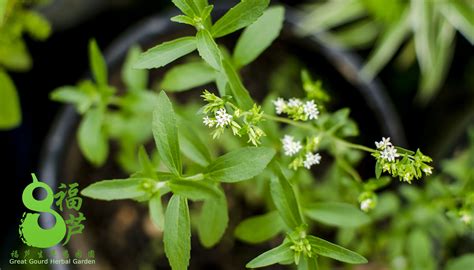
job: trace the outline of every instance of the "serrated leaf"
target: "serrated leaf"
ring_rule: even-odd
[[[235,237],[240,240],[249,243],[255,244],[264,242],[274,237],[278,234],[283,231],[284,225],[277,211],[273,211],[262,215],[256,216],[243,220],[236,228],[234,232]]]
[[[199,54],[203,59],[207,63],[213,68],[217,70],[221,70],[221,55],[218,47],[208,30],[204,29],[200,29],[198,32],[196,37],[197,47]]]
[[[264,147],[245,147],[230,152],[221,156],[215,160],[206,168],[205,173],[209,178],[224,182],[236,182],[249,179],[261,173],[272,159],[275,154],[275,149]]]
[[[13,128],[17,126],[21,123],[21,110],[18,96],[17,91],[13,82],[6,72],[0,69],[0,129],[8,129]]]
[[[107,65],[103,56],[97,44],[96,40],[92,39],[89,43],[89,57],[90,67],[93,75],[97,84],[103,86],[107,85],[108,79]]]
[[[112,200],[133,199],[137,199],[142,197],[146,195],[146,192],[140,188],[142,181],[147,180],[144,178],[131,178],[127,179],[121,179],[105,180],[94,183],[83,189],[81,192],[82,195],[88,197],[95,199],[108,201]]]
[[[109,150],[109,146],[107,137],[103,128],[104,111],[100,108],[91,108],[85,115],[80,124],[78,131],[78,141],[81,151],[87,160],[91,162],[94,166],[99,166],[103,165],[107,158]]]
[[[269,47],[278,36],[283,25],[284,17],[284,8],[280,6],[272,7],[265,11],[263,15],[255,22],[247,27],[238,39],[237,44],[235,48],[233,57],[238,66],[244,66],[255,60],[265,49]]]
[[[165,42],[152,48],[148,50],[139,57],[134,66],[135,68],[144,69],[148,69],[162,67],[185,55],[186,55],[196,50],[196,37],[182,37],[169,42]]]
[[[214,69],[204,62],[192,62],[179,65],[174,67],[166,73],[160,87],[164,90],[168,92],[179,92],[188,90],[211,82],[215,80],[215,73]]]
[[[150,199],[148,204],[150,217],[154,225],[160,230],[164,230],[164,214],[163,207],[160,194],[156,194]]]
[[[225,58],[222,62],[224,71],[230,91],[233,97],[239,106],[243,109],[248,110],[252,107],[254,103],[248,91],[243,84],[238,74],[230,61]]]
[[[175,180],[168,182],[168,186],[173,193],[192,200],[195,201],[217,198],[219,195],[219,191],[213,184],[202,181],[180,180]]]
[[[217,244],[222,237],[227,227],[228,223],[228,214],[227,201],[224,193],[220,189],[218,198],[214,198],[204,201],[199,218],[198,228],[198,232],[199,238],[201,242],[204,246],[209,248]]]
[[[282,219],[285,223],[290,229],[294,229],[298,227],[303,224],[303,218],[301,213],[299,204],[295,195],[293,188],[281,171],[281,170],[278,166],[277,171],[277,175],[273,176],[271,180],[270,189],[273,202],[280,215]]]
[[[148,77],[148,73],[146,70],[138,69],[133,68],[134,63],[138,60],[142,51],[139,46],[135,46],[128,50],[127,56],[122,69],[122,77],[128,91],[132,91],[145,90],[147,87]]]
[[[248,268],[256,268],[263,267],[283,262],[286,262],[293,259],[295,253],[290,248],[293,244],[290,242],[286,242],[270,250],[265,252],[252,260],[245,266]]]
[[[176,175],[180,175],[182,171],[182,166],[180,152],[176,117],[171,103],[164,91],[159,94],[157,106],[153,114],[153,134],[155,142],[160,158],[170,171]]]
[[[190,217],[187,199],[178,195],[173,195],[168,204],[165,215],[165,228],[163,240],[164,242],[165,253],[173,270],[186,270],[189,264],[191,247],[191,236]]]
[[[312,250],[317,254],[321,256],[327,257],[343,262],[353,264],[364,264],[368,262],[364,257],[354,252],[340,246],[319,238],[314,236],[308,236],[307,238],[311,246]]]
[[[351,204],[334,202],[321,202],[311,204],[306,207],[304,211],[305,215],[314,220],[325,224],[339,227],[348,228],[353,228],[361,226],[366,224],[370,222],[370,217]]]
[[[211,32],[214,37],[221,37],[236,31],[249,25],[256,21],[263,13],[269,4],[270,0],[242,0],[241,2],[233,7],[212,26]]]

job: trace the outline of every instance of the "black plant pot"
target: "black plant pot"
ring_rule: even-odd
[[[349,106],[353,111],[352,115],[359,124],[361,132],[365,135],[362,139],[363,143],[371,143],[382,135],[392,137],[393,141],[400,145],[404,145],[405,139],[404,132],[392,104],[380,83],[376,80],[369,82],[363,80],[358,74],[361,63],[360,59],[355,55],[324,46],[319,40],[317,36],[301,39],[295,34],[297,30],[296,20],[298,13],[287,7],[286,14],[286,21],[281,38],[260,58],[254,66],[249,66],[250,71],[255,70],[256,65],[264,65],[267,71],[272,69],[272,61],[277,61],[280,52],[285,52],[294,55],[312,71],[316,70],[318,74],[323,74],[323,81],[327,78],[328,82],[335,89],[344,89],[335,94],[343,101],[335,106]],[[102,169],[94,169],[81,157],[77,147],[75,136],[80,118],[72,106],[64,106],[52,125],[50,133],[43,149],[40,164],[40,179],[53,187],[58,183],[71,180],[79,181],[82,189],[92,181],[96,181],[103,177],[110,178],[123,175],[111,160]],[[130,28],[113,43],[105,52],[106,59],[111,74],[117,73],[127,51],[132,45],[139,44],[143,46],[177,37],[177,33],[185,33],[190,30],[188,27],[170,22],[169,18],[175,13],[163,13],[147,19]],[[133,254],[110,254],[114,252],[102,252],[96,249],[96,261],[101,265],[101,257],[108,260],[104,263],[115,269],[123,269],[136,268],[136,265],[126,265],[114,264],[113,260],[126,255],[129,261],[149,246],[149,238],[131,239],[129,244],[133,246]],[[104,232],[99,228],[92,228],[101,226],[97,220],[108,214],[120,204],[119,202],[98,202],[86,199],[83,206],[86,217],[88,217],[87,208],[100,209],[99,214],[91,214],[86,224],[97,236]],[[86,228],[81,241],[71,242],[72,248],[88,247],[92,246],[101,248],[106,240],[102,239],[91,239]],[[201,253],[199,258],[192,258],[202,261],[201,267],[207,269],[225,269],[212,262],[212,253]],[[233,260],[226,263],[238,267],[226,269],[241,269],[245,261],[237,262]],[[52,265],[53,269],[70,269],[71,265]],[[47,227],[55,221],[46,217],[41,220]],[[166,269],[166,260],[156,265],[160,269]],[[244,252],[248,246],[236,246],[239,252]],[[62,251],[62,247],[53,247],[59,255]],[[134,213],[143,214],[142,208]],[[202,269],[192,265],[190,269]],[[245,83],[252,84],[247,81],[244,75]],[[193,239],[193,251],[194,244],[198,242]],[[131,202],[127,207],[133,207]],[[91,244],[87,239],[95,243]],[[78,173],[80,167],[82,172]]]

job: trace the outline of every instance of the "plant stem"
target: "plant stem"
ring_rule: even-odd
[[[338,143],[339,143],[349,148],[365,151],[371,153],[375,152],[377,151],[373,149],[362,145],[352,143],[347,141],[331,135],[327,132],[320,130],[316,127],[305,123],[301,123],[293,120],[281,117],[265,114],[262,115],[266,119],[291,125],[301,128],[313,131],[325,136],[329,137]]]

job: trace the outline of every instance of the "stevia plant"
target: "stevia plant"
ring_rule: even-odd
[[[104,164],[108,155],[108,139],[114,139],[120,143],[119,162],[125,170],[132,172],[129,178],[98,181],[81,191],[84,196],[102,200],[130,199],[147,203],[153,223],[162,230],[165,253],[173,269],[188,269],[191,253],[191,211],[198,212],[197,233],[203,246],[211,247],[217,244],[224,235],[229,221],[227,199],[223,186],[233,186],[236,193],[244,189],[242,197],[251,193],[266,201],[267,213],[246,219],[239,224],[234,233],[236,238],[249,243],[262,243],[280,235],[281,244],[258,256],[247,264],[248,269],[278,264],[294,264],[300,269],[318,269],[318,265],[327,265],[324,257],[350,264],[366,263],[367,259],[357,253],[314,235],[314,225],[321,223],[344,228],[358,228],[372,222],[369,214],[377,208],[378,198],[377,191],[387,186],[391,180],[384,173],[408,183],[432,173],[431,159],[418,150],[414,152],[393,145],[389,138],[384,138],[372,148],[350,142],[349,138],[358,135],[357,125],[349,116],[349,108],[330,113],[327,103],[329,98],[320,81],[312,79],[308,70],[301,71],[302,88],[300,97],[278,97],[271,94],[260,104],[253,100],[240,77],[239,71],[252,62],[278,37],[284,21],[284,9],[280,5],[268,8],[269,0],[242,0],[214,23],[211,14],[214,7],[205,0],[174,0],[173,2],[183,14],[173,17],[172,21],[193,26],[196,30],[196,35],[183,37],[160,44],[141,54],[135,47],[129,54],[121,73],[127,90],[121,93],[108,84],[106,64],[95,42],[90,43],[90,59],[94,81],[82,81],[78,85],[59,88],[51,94],[53,99],[74,104],[79,112],[84,115],[78,131],[79,145],[86,159],[98,166]],[[164,67],[197,50],[200,60],[191,57],[167,70],[160,84],[161,92],[147,91],[147,69]],[[217,91],[201,90],[201,109],[196,108],[192,101],[184,105],[172,101],[166,93],[187,91],[213,82]],[[354,168],[366,152],[374,157],[375,177],[365,181]],[[235,32],[244,28],[232,53],[216,40]],[[321,168],[316,165],[324,163],[330,166],[325,176],[329,181],[318,183],[310,172]],[[143,146],[152,134],[156,148],[156,153],[152,159]],[[319,187],[323,188],[325,194],[318,194]],[[137,161],[131,159],[138,152]],[[194,202],[202,202],[200,209]]]
[[[13,81],[7,71],[22,72],[29,70],[32,65],[32,60],[23,37],[26,33],[35,40],[45,40],[51,34],[51,27],[48,21],[40,14],[30,7],[41,3],[41,0],[1,0],[0,3],[0,129],[10,129],[18,126],[21,122],[21,110],[17,90]]]

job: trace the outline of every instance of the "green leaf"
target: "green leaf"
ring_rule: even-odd
[[[195,25],[195,21],[190,17],[185,15],[178,15],[171,18],[170,19],[171,21],[179,23],[186,24],[193,26]]]
[[[145,177],[158,180],[158,175],[156,171],[155,167],[152,162],[151,162],[144,146],[140,146],[138,154],[138,158],[141,170],[140,173]]]
[[[308,236],[307,238],[312,248],[318,254],[322,256],[327,257],[343,262],[353,264],[363,264],[368,262],[366,258],[354,252],[347,249],[314,236]]]
[[[13,82],[7,73],[0,69],[0,129],[8,129],[16,127],[21,123],[21,110],[18,96],[17,91]]]
[[[457,258],[450,259],[447,263],[446,270],[466,270],[471,268],[474,264],[474,253],[469,253],[471,254],[466,254],[461,256]]]
[[[433,249],[432,243],[427,234],[423,231],[419,229],[414,229],[408,236],[407,247],[407,251],[409,255],[409,259],[410,263],[409,269],[414,270],[432,270],[436,269],[433,259],[434,254]]]
[[[44,16],[37,12],[29,10],[22,12],[22,16],[23,24],[25,29],[31,37],[37,40],[44,40],[49,37],[52,31],[51,26],[47,19]]]
[[[269,47],[278,36],[283,25],[284,17],[284,8],[280,6],[272,7],[265,11],[263,15],[254,23],[247,27],[239,38],[233,54],[235,63],[239,66],[244,66],[255,60],[265,49]]]
[[[378,159],[375,166],[375,171],[376,179],[379,179],[381,176],[383,169],[381,162]]]
[[[199,136],[193,129],[191,122],[184,119],[185,118],[180,117],[178,121],[179,131],[179,136],[180,148],[184,155],[190,159],[203,167],[208,166],[211,161],[211,156],[208,148]]]
[[[314,256],[310,258],[305,256],[300,261],[298,265],[298,270],[316,270],[320,269],[318,267],[317,257],[314,257]]]
[[[155,194],[149,201],[149,211],[150,217],[153,223],[158,229],[163,230],[164,230],[164,216],[163,207],[160,194]]]
[[[193,62],[175,66],[166,73],[160,87],[164,90],[168,92],[179,92],[188,90],[202,85],[207,84],[215,80],[215,71],[208,65],[204,62]]]
[[[182,167],[179,144],[177,125],[174,111],[172,105],[165,92],[162,91],[159,95],[158,99],[158,103],[153,114],[153,134],[155,142],[160,158],[170,171],[179,176],[182,172]]]
[[[270,0],[243,0],[232,8],[213,25],[211,32],[214,37],[221,37],[236,31],[249,25],[256,21],[263,13],[269,4]]]
[[[446,2],[440,2],[441,6],[440,6],[439,10],[454,27],[473,45],[474,43],[474,5],[468,3],[468,1],[448,1]]]
[[[0,27],[2,26],[4,19],[6,11],[7,6],[7,2],[9,1],[6,0],[0,0]]]
[[[92,104],[92,98],[86,93],[79,88],[75,86],[63,86],[53,90],[50,94],[50,99],[58,102],[69,103],[74,105],[79,112],[84,113]]]
[[[191,17],[198,16],[199,16],[199,12],[198,7],[194,4],[193,0],[172,0],[173,4],[178,8],[186,15]]]
[[[199,219],[198,228],[197,226],[199,238],[203,246],[208,247],[208,248],[214,246],[222,237],[227,227],[228,223],[228,214],[227,201],[224,193],[219,189],[219,196],[215,198],[204,201]]]
[[[83,189],[81,192],[82,195],[88,197],[95,199],[108,201],[112,200],[133,199],[137,199],[142,197],[146,195],[146,191],[140,188],[142,181],[147,180],[143,178],[130,178],[128,179],[123,179],[105,180],[94,183]]]
[[[409,33],[410,29],[410,13],[407,8],[397,21],[393,22],[386,32],[379,39],[361,72],[367,79],[372,79],[383,67],[391,58],[395,53],[403,41]]]
[[[225,75],[226,75],[228,84],[230,87],[231,93],[233,97],[236,101],[239,106],[243,109],[248,110],[252,107],[254,103],[248,91],[243,84],[238,74],[230,61],[225,58],[222,62]]]
[[[187,198],[196,201],[210,199],[219,197],[219,191],[213,184],[202,181],[180,180],[174,180],[167,183],[169,187],[173,193]]]
[[[108,80],[107,65],[103,56],[97,44],[96,40],[92,39],[89,43],[89,58],[90,66],[93,75],[97,84],[103,86],[107,85]]]
[[[248,243],[255,244],[264,242],[274,237],[281,232],[284,228],[284,224],[281,219],[277,211],[273,211],[263,215],[257,216],[252,217],[244,220],[237,226],[234,232],[235,237],[240,240]]]
[[[205,173],[209,178],[224,182],[236,182],[249,179],[261,173],[272,159],[275,154],[275,149],[264,147],[245,147],[233,151],[221,156],[214,161],[206,168]]]
[[[301,214],[300,207],[297,200],[293,188],[281,171],[281,168],[277,168],[278,174],[272,177],[270,187],[271,195],[274,203],[281,217],[285,223],[290,229],[294,229],[303,224],[303,218]]]
[[[170,200],[165,215],[165,224],[164,239],[163,237],[165,252],[167,257],[173,270],[186,270],[188,267],[190,258],[191,242],[191,235],[190,218],[188,204],[186,198],[177,195],[173,195]]]
[[[32,59],[28,51],[27,47],[25,43],[22,39],[18,39],[10,41],[8,46],[2,46],[0,52],[0,65],[11,71],[26,71],[30,69],[32,65]]]
[[[169,42],[165,42],[152,48],[148,50],[139,57],[134,66],[135,68],[144,69],[148,69],[162,67],[185,55],[186,55],[196,50],[196,41],[195,37],[182,37]]]
[[[148,76],[148,72],[144,70],[138,69],[133,68],[134,63],[137,61],[141,54],[141,50],[139,46],[134,46],[129,50],[124,64],[122,70],[122,77],[128,91],[133,91],[144,90],[147,88]]]
[[[221,70],[221,55],[218,47],[208,30],[204,29],[200,29],[197,34],[196,38],[197,42],[197,48],[200,56],[213,68],[217,70]]]
[[[290,248],[293,244],[290,242],[286,242],[272,249],[267,251],[250,261],[246,266],[248,268],[256,268],[263,267],[292,260],[294,256],[294,252]]]
[[[346,228],[353,228],[361,226],[366,224],[370,222],[370,217],[351,204],[334,202],[322,202],[320,203],[314,203],[310,205],[305,209],[304,213],[310,218],[316,221],[329,225]]]
[[[93,108],[88,111],[81,122],[78,131],[78,140],[79,146],[86,159],[96,166],[100,166],[103,165],[107,158],[109,150],[109,146],[107,137],[103,128],[104,111],[100,108]]]

